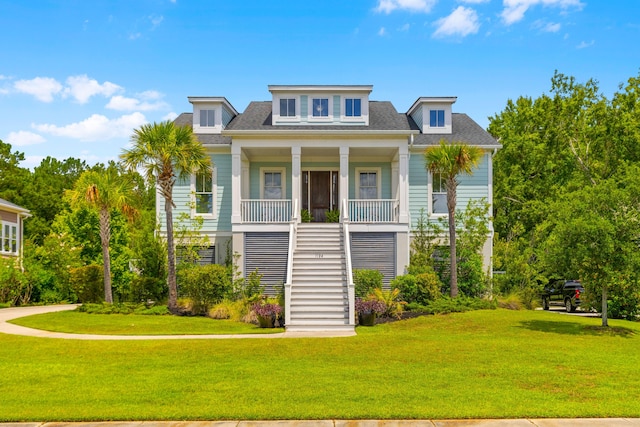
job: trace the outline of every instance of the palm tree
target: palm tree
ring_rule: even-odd
[[[457,176],[461,174],[471,175],[474,169],[478,164],[484,152],[477,147],[455,142],[450,143],[442,139],[439,145],[427,148],[424,155],[426,169],[432,174],[439,174],[445,183],[447,203],[450,250],[450,294],[452,298],[458,296],[457,273],[457,263],[455,217],[455,213],[458,181]]]
[[[84,207],[97,210],[99,215],[99,230],[103,259],[104,290],[105,300],[109,304],[113,303],[111,276],[111,266],[109,250],[111,231],[111,210],[116,209],[122,211],[127,217],[132,218],[137,213],[130,201],[131,189],[131,183],[119,174],[114,165],[103,171],[92,170],[83,172],[75,183],[73,190],[67,190],[66,194],[72,206],[80,208]]]
[[[170,311],[175,312],[177,308],[177,296],[176,267],[173,226],[172,210],[175,206],[172,193],[176,178],[186,178],[197,171],[202,172],[211,171],[211,162],[202,145],[193,134],[191,127],[177,127],[170,121],[165,121],[160,123],[146,124],[135,130],[131,138],[132,148],[124,150],[120,157],[124,165],[131,169],[144,168],[147,179],[155,181],[165,201],[164,206],[166,223],[168,254],[167,282],[169,291],[168,307]]]

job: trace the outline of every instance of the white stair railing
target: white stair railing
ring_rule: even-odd
[[[355,326],[355,287],[353,281],[350,246],[349,227],[349,213],[347,209],[347,200],[343,199],[342,208],[343,240],[346,262],[348,305],[349,303],[349,325]]]
[[[287,274],[286,283],[284,284],[285,302],[285,326],[290,324],[291,320],[291,295],[293,271],[293,255],[296,248],[297,235],[297,225],[299,220],[298,209],[298,201],[297,198],[294,202],[294,207],[291,218],[289,229],[289,244],[287,264]]]

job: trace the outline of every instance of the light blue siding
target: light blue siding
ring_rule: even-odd
[[[231,155],[227,154],[217,154],[211,156],[212,161],[216,169],[217,184],[216,189],[217,196],[215,208],[216,212],[215,219],[208,218],[204,219],[201,232],[206,233],[214,233],[217,231],[231,231],[231,211],[232,207],[231,192]],[[173,194],[175,207],[173,210],[173,216],[174,224],[178,226],[181,214],[185,214],[190,216],[191,212],[190,206],[191,200],[190,178],[186,179],[178,179],[174,185]],[[164,200],[161,196],[157,196],[160,197],[159,204],[159,208],[161,227],[162,232],[166,232],[166,222],[164,212]]]
[[[306,95],[301,95],[300,98],[300,113],[301,121],[306,121],[308,118],[308,96]]]
[[[349,163],[349,199],[357,199],[358,197],[356,193],[356,181],[358,178],[356,175],[356,168],[372,168],[370,169],[380,168],[381,175],[380,179],[381,187],[381,199],[392,199],[391,182],[391,167],[390,163],[354,163]]]
[[[423,113],[422,109],[423,107],[422,106],[418,108],[411,115],[412,118],[416,123],[421,130],[423,126]]]
[[[335,123],[340,121],[341,109],[341,97],[337,95],[333,95],[333,115]]]
[[[225,128],[233,118],[233,114],[230,110],[223,106],[222,109],[222,127]]]
[[[422,153],[412,153],[409,163],[409,210],[413,229],[420,215],[420,210],[424,209],[426,217],[428,214],[428,175],[426,170]],[[489,195],[489,161],[487,152],[482,159],[477,168],[471,176],[467,176],[463,175],[459,176],[459,184],[457,191],[456,210],[464,210],[471,199],[477,200],[483,198],[488,199]]]

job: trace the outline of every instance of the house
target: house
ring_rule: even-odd
[[[182,114],[174,121],[178,125],[188,125],[207,150],[215,166],[211,174],[192,176],[190,180],[176,182],[174,189],[175,212],[203,218],[201,233],[208,237],[211,246],[204,252],[207,262],[222,263],[229,252],[237,253],[240,270],[246,275],[258,268],[269,291],[274,292],[279,285],[284,285],[287,330],[340,329],[353,330],[354,322],[352,269],[375,268],[384,274],[386,283],[397,275],[403,274],[409,261],[411,232],[423,208],[431,221],[447,214],[444,187],[425,170],[423,153],[426,147],[438,144],[441,139],[463,142],[481,147],[485,154],[474,175],[460,177],[457,206],[463,210],[470,198],[483,198],[492,203],[492,155],[501,145],[467,115],[452,112],[456,97],[419,97],[406,113],[399,113],[389,101],[370,101],[372,85],[269,85],[271,100],[251,102],[241,114],[223,97],[188,97],[194,111]],[[488,235],[484,250],[485,267],[490,268],[492,235]],[[158,197],[158,215],[163,215],[163,199]],[[301,217],[312,217],[312,223],[301,222]],[[329,218],[339,222],[325,222]]]
[[[0,198],[0,256],[5,257],[15,257],[21,260],[23,251],[23,220],[31,216],[28,210],[10,202]]]

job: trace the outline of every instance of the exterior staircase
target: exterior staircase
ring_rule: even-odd
[[[296,247],[293,256],[290,313],[290,322],[286,326],[288,331],[354,331],[354,325],[349,325],[347,277],[346,264],[342,231],[340,224],[332,223],[302,223],[298,225]]]

